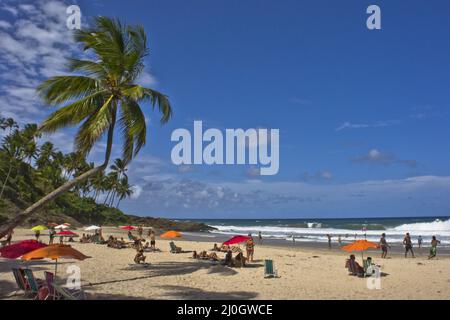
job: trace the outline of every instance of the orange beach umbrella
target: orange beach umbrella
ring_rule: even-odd
[[[358,240],[354,242],[345,246],[341,247],[341,249],[348,252],[361,251],[363,258],[363,252],[366,250],[373,248],[375,249],[378,248],[378,245],[372,242],[365,240]]]
[[[84,255],[84,254],[73,248],[69,245],[55,244],[53,245],[49,245],[45,247],[32,251],[22,256],[22,260],[27,261],[37,259],[42,259],[46,258],[50,259],[55,260],[56,264],[55,265],[55,276],[57,269],[57,260],[63,258],[72,259],[83,260],[90,257]]]
[[[172,231],[168,231],[160,235],[161,238],[173,238],[182,237],[182,234],[179,232],[171,230]]]

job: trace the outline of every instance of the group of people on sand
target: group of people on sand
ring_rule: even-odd
[[[255,244],[253,238],[251,234],[248,235],[249,239],[245,242],[246,256],[243,255],[242,249],[238,246],[232,246],[224,244],[220,247],[215,243],[213,248],[211,249],[212,253],[208,253],[205,251],[198,253],[195,250],[193,253],[193,258],[198,259],[208,260],[215,261],[220,261],[216,253],[217,252],[225,252],[226,254],[222,264],[232,267],[245,267],[246,262],[253,262],[254,250]],[[233,257],[233,253],[237,254]],[[258,237],[260,238],[260,234]]]
[[[402,244],[404,245],[405,251],[404,255],[406,259],[409,252],[413,258],[415,257],[413,249],[413,242],[411,238],[410,233],[406,233],[403,240]],[[381,236],[379,243],[379,246],[382,252],[381,258],[387,258],[388,248],[391,248],[386,239],[386,235],[384,232]],[[437,247],[441,242],[435,237],[437,236],[433,236],[430,245],[430,249],[428,259],[432,259],[436,257],[437,253]],[[423,239],[420,235],[417,240],[418,246],[420,248],[422,248]]]
[[[156,235],[154,229],[149,229],[147,235],[150,241],[146,241],[143,235],[144,233],[143,225],[139,225],[137,229],[138,236],[136,237],[132,235],[131,231],[128,232],[128,236],[130,240],[133,240],[133,244],[132,247],[136,250],[136,254],[134,260],[134,262],[138,264],[141,263],[145,263],[146,256],[144,254],[145,251],[159,251],[156,247]]]

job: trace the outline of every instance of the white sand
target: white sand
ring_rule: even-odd
[[[231,268],[192,259],[191,253],[171,254],[167,240],[157,239],[157,246],[163,252],[145,253],[150,266],[135,265],[132,260],[136,252],[132,249],[112,249],[102,245],[73,243],[74,247],[92,258],[83,261],[69,260],[61,260],[57,274],[62,278],[66,277],[65,271],[69,265],[74,264],[80,267],[83,288],[90,299],[450,299],[450,258],[443,257],[430,261],[426,259],[426,253],[414,259],[406,259],[398,255],[388,259],[380,260],[378,252],[370,254],[386,275],[381,278],[381,289],[368,289],[366,279],[349,276],[344,266],[347,254],[336,249],[331,251],[319,250],[314,252],[310,249],[257,246],[255,250],[255,262],[244,268]],[[10,268],[21,264],[20,260],[0,259],[0,296],[10,295],[17,288]],[[175,240],[176,244],[186,250],[207,250],[212,248],[213,243]],[[43,277],[43,270],[54,271],[54,263],[43,260],[31,262],[31,267],[37,277]],[[280,278],[264,279],[263,258],[273,259]],[[16,230],[14,240],[29,239],[33,234],[26,230]],[[126,238],[126,234],[116,229],[104,230],[105,236],[113,233]],[[224,253],[219,253],[220,258],[224,258]]]

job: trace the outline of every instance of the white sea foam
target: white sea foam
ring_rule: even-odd
[[[296,237],[296,241],[304,241],[323,242],[327,241],[327,234],[332,235],[334,242],[339,235],[343,241],[350,241],[364,237],[369,241],[378,242],[380,238],[381,233],[386,233],[387,238],[390,243],[401,243],[406,232],[410,232],[414,242],[420,234],[423,238],[425,243],[429,243],[433,235],[437,236],[441,241],[443,245],[450,245],[450,219],[444,221],[438,220],[429,222],[405,224],[384,230],[367,230],[365,233],[359,230],[322,228],[320,223],[312,222],[306,223],[307,227],[303,228],[298,227],[278,226],[232,226],[217,225],[213,227],[219,229],[212,232],[230,235],[251,233],[255,235],[261,232],[264,237],[292,241],[292,237]]]

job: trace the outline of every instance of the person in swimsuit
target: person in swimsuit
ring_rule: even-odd
[[[405,238],[404,237],[403,243],[405,247],[405,258],[407,258],[407,255],[410,250],[411,253],[413,258],[415,257],[414,254],[413,250],[412,241],[409,233],[406,233]]]
[[[247,261],[249,261],[253,262],[254,248],[255,244],[252,237],[249,238],[251,239],[247,240],[246,247],[247,257]]]
[[[386,258],[389,246],[386,240],[386,235],[387,234],[383,233],[380,239],[379,244],[382,251],[381,258]]]
[[[436,257],[437,251],[437,245],[441,243],[440,241],[436,239],[436,236],[433,236],[432,238],[430,252],[428,259],[432,259],[432,258]]]

